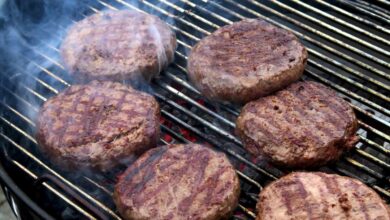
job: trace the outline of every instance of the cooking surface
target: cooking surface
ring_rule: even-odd
[[[207,143],[227,154],[237,169],[242,185],[242,190],[239,206],[235,214],[235,219],[253,219],[258,193],[265,185],[288,171],[282,171],[274,167],[262,158],[254,159],[243,149],[240,141],[234,134],[235,120],[242,107],[206,101],[188,81],[186,77],[186,59],[191,47],[200,39],[209,34],[219,27],[247,17],[259,17],[279,26],[292,30],[308,48],[309,60],[303,79],[315,80],[332,88],[342,97],[351,103],[357,115],[360,128],[357,132],[361,140],[352,151],[335,164],[319,169],[323,171],[333,172],[358,178],[371,186],[385,199],[390,199],[389,183],[390,155],[389,103],[390,57],[389,35],[390,13],[384,9],[370,10],[377,6],[362,7],[369,3],[359,0],[354,3],[342,0],[327,2],[256,1],[252,0],[236,1],[231,0],[209,1],[186,0],[168,1],[164,0],[126,1],[91,0],[87,5],[80,5],[72,16],[61,16],[60,22],[54,19],[42,25],[31,26],[23,33],[35,38],[22,45],[16,38],[11,42],[20,46],[15,48],[8,44],[7,56],[3,56],[7,63],[1,62],[5,67],[1,75],[0,93],[3,94],[0,104],[0,142],[4,147],[0,154],[14,174],[29,184],[43,175],[44,186],[28,184],[32,188],[43,188],[49,193],[49,199],[55,202],[58,217],[89,217],[103,216],[113,219],[120,218],[112,202],[111,195],[116,178],[125,166],[104,174],[94,172],[80,173],[76,172],[68,173],[49,163],[47,158],[39,152],[34,136],[35,126],[34,118],[41,105],[49,98],[66,88],[72,83],[59,58],[58,48],[68,25],[93,13],[108,9],[128,9],[145,11],[156,15],[165,20],[176,33],[178,41],[178,47],[175,57],[175,62],[157,79],[152,82],[151,86],[140,85],[142,89],[154,94],[160,103],[162,111],[161,126],[162,132],[160,144],[194,142]],[[53,207],[47,199],[39,200],[44,207]],[[75,194],[86,201],[87,205],[79,203],[74,198]]]

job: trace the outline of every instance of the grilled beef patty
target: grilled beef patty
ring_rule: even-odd
[[[73,26],[69,31],[61,47],[61,52],[63,60],[71,75],[79,81],[102,80],[111,80],[116,81],[145,79],[148,81],[159,73],[164,68],[173,61],[174,53],[176,46],[176,39],[175,35],[167,25],[157,17],[139,12],[122,10],[124,11],[110,11],[99,14],[95,14],[80,21]]]
[[[298,79],[302,75],[307,58],[307,52],[305,48],[291,32],[281,29],[262,20],[254,19],[248,19],[225,26],[224,26],[202,40],[194,46],[189,57],[188,64],[188,71],[189,77],[194,85],[207,97],[211,99],[244,103],[269,94],[284,87]]]
[[[56,164],[69,169],[84,167],[92,167],[107,171],[122,160],[139,154],[156,145],[159,137],[159,105],[152,96],[135,90],[119,83],[94,81],[86,85],[74,85],[63,92],[45,102],[39,113],[37,127],[37,139],[42,149]]]
[[[144,154],[134,163],[120,176],[114,192],[114,200],[120,213],[125,219],[138,220],[154,219],[159,220],[171,220],[194,219],[211,220],[227,218],[232,212],[237,205],[240,191],[239,179],[233,167],[223,153],[219,153],[201,145],[191,144],[186,145],[171,145],[155,148],[148,151]]]
[[[273,162],[291,168],[304,168],[320,166],[330,161],[338,159],[342,152],[353,147],[357,140],[355,133],[357,129],[357,120],[353,111],[349,104],[341,98],[337,96],[335,92],[324,86],[318,83],[308,81],[295,83],[286,88],[272,95],[251,102],[245,105],[237,120],[236,132],[241,138],[246,149],[256,156],[263,154],[271,158]]]
[[[382,220],[390,220],[390,210],[386,203],[378,196],[376,192],[358,180],[333,174],[327,174],[319,172],[297,172],[288,175],[278,180],[273,182],[262,190],[257,206],[258,212],[257,220],[282,220],[301,219],[332,220],[336,219],[365,220],[373,219]]]

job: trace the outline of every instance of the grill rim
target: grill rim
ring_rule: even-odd
[[[15,202],[18,207],[19,207],[23,206],[28,208],[28,209],[31,213],[31,217],[34,215],[42,219],[54,220],[55,218],[52,217],[49,213],[44,210],[25,193],[21,190],[21,189],[11,177],[5,170],[1,162],[0,164],[0,184],[2,188],[3,192],[5,192],[4,188],[5,189],[11,192],[6,193],[10,196],[6,196],[8,204],[12,204],[11,200],[16,201],[16,200],[12,198],[14,194],[14,196],[19,199],[17,200],[19,201]],[[12,210],[15,215],[16,209],[15,211],[12,205],[11,207]],[[28,213],[24,213],[25,216]]]

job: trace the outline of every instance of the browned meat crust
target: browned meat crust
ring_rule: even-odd
[[[159,105],[152,96],[118,83],[94,81],[86,85],[74,85],[63,92],[45,102],[39,113],[37,127],[37,139],[43,151],[57,164],[66,169],[86,167],[92,167],[104,170],[109,169],[124,159],[139,154],[156,145],[159,137]]]
[[[175,35],[167,25],[157,17],[139,12],[122,10],[124,11],[108,11],[101,14],[95,14],[80,21],[71,27],[61,47],[61,53],[63,60],[71,75],[78,81],[105,80],[121,81],[124,80],[136,80],[144,78],[148,81],[155,76],[173,60],[176,47],[176,39]]]
[[[163,220],[199,219],[206,220],[224,219],[228,217],[237,205],[240,191],[239,179],[233,167],[223,153],[219,153],[200,145],[191,144],[187,145],[172,145],[155,148],[148,151],[144,154],[120,176],[114,192],[114,200],[120,213],[125,219],[138,220],[152,219]]]
[[[336,95],[336,93],[328,88],[318,83],[308,81],[295,83],[283,90],[271,95],[246,104],[237,120],[237,124],[236,133],[241,137],[246,149],[256,156],[263,154],[269,157],[277,164],[283,165],[290,168],[305,168],[319,166],[324,164],[330,161],[338,159],[342,152],[353,147],[357,140],[355,133],[357,129],[357,120],[353,111],[348,103]]]
[[[259,213],[256,220],[289,220],[293,219],[330,220],[338,219],[353,220],[368,220],[373,219],[390,220],[390,215],[389,208],[376,192],[358,180],[333,174],[327,174],[319,172],[308,173],[302,172],[296,172],[283,177],[267,186],[260,194],[260,198],[257,207]]]
[[[193,84],[208,98],[213,99],[243,103],[269,94],[284,87],[298,79],[302,75],[307,58],[307,52],[305,48],[291,32],[279,28],[261,20],[255,19],[247,19],[223,27],[219,29],[199,42],[192,50],[188,62],[188,74]]]

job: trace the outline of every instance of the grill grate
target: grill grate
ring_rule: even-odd
[[[390,199],[389,183],[390,157],[390,129],[389,91],[390,71],[389,11],[361,0],[313,1],[274,1],[246,0],[241,1],[227,0],[210,1],[204,0],[152,0],[134,1],[114,0],[109,2],[105,0],[95,0],[79,18],[102,10],[123,8],[136,10],[157,15],[167,22],[177,35],[179,45],[175,55],[177,60],[156,80],[152,82],[153,93],[161,104],[162,122],[162,135],[161,144],[174,143],[205,142],[227,153],[235,165],[243,187],[240,203],[234,218],[239,219],[255,219],[254,209],[259,191],[270,181],[276,179],[285,172],[272,167],[268,163],[251,158],[242,147],[240,140],[233,133],[235,119],[238,115],[240,107],[228,105],[211,103],[201,97],[201,93],[187,81],[185,68],[187,55],[193,45],[202,38],[222,26],[247,17],[259,17],[271,23],[292,31],[301,39],[308,49],[310,56],[303,80],[310,79],[323,83],[335,90],[352,105],[358,117],[360,141],[352,152],[345,156],[336,164],[321,168],[323,171],[339,173],[357,178],[368,184],[386,199]],[[116,173],[89,176],[82,175],[75,178],[52,167],[37,150],[37,143],[33,136],[35,124],[30,113],[36,114],[42,103],[71,84],[63,67],[58,60],[58,45],[42,42],[45,46],[44,50],[26,46],[26,51],[32,52],[34,56],[19,54],[26,65],[17,67],[13,72],[3,74],[0,89],[5,98],[1,101],[0,136],[8,159],[14,167],[34,180],[38,180],[43,175],[50,174],[99,209],[107,218],[120,219],[111,200],[111,196]],[[89,218],[96,218],[96,213],[72,200],[70,196],[50,182],[46,182],[42,185],[80,215]],[[42,33],[47,33],[59,42],[63,36],[56,33],[48,33],[43,28]],[[381,0],[377,4],[389,5],[389,1]],[[35,69],[40,74],[33,74],[26,69]],[[58,33],[63,33],[66,27],[61,27]]]

